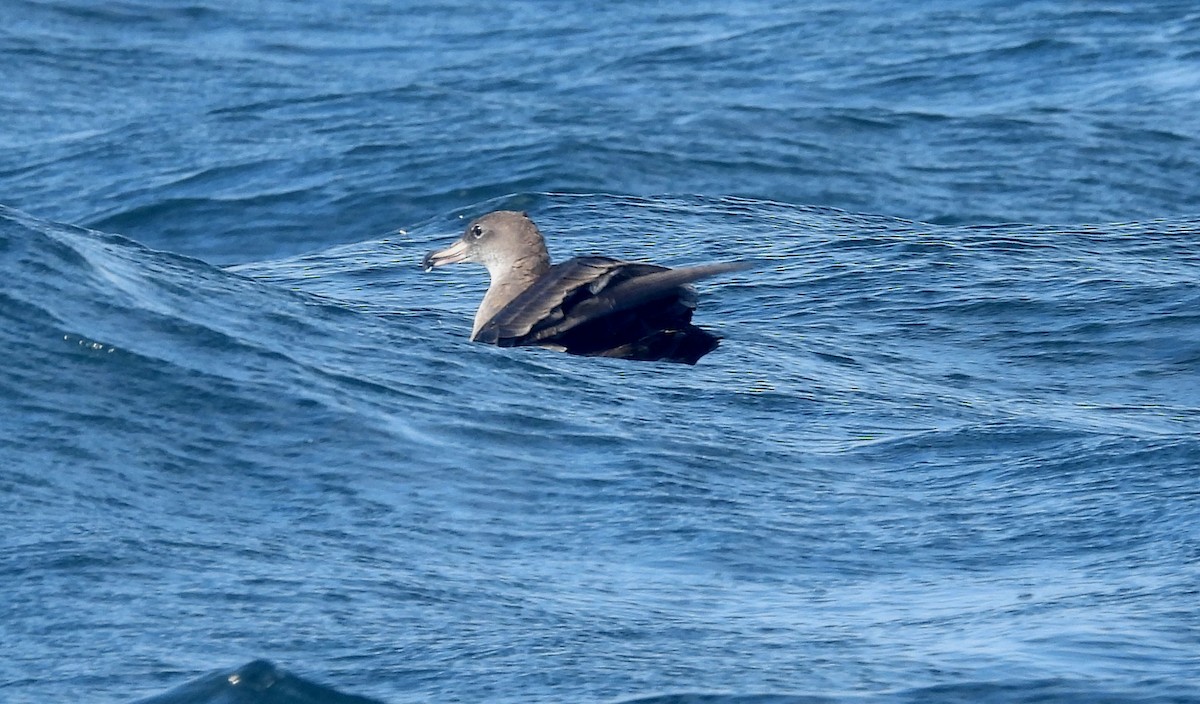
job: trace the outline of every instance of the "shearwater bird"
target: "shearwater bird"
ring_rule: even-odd
[[[488,268],[490,284],[474,319],[471,340],[501,346],[538,346],[580,355],[693,364],[717,347],[720,338],[690,323],[696,304],[695,290],[687,284],[707,277],[748,268],[747,262],[719,263],[673,269],[652,264],[629,262],[602,256],[580,256],[552,266],[543,236],[525,212],[495,211],[471,221],[462,237],[445,249],[428,253],[421,264],[425,271],[457,262],[476,262]]]

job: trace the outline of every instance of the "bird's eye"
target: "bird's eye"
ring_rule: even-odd
[[[483,233],[481,226],[475,224],[470,230],[470,234],[473,239],[478,239],[482,237]]]

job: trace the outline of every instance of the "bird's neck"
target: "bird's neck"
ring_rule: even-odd
[[[550,269],[549,257],[543,252],[503,266],[488,267],[491,280],[487,291],[475,316],[472,334],[473,340],[485,324],[489,321],[515,298],[527,289]]]

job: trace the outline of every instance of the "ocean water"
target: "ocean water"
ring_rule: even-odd
[[[893,704],[913,702],[1200,702],[1200,12],[1189,2],[706,2],[687,4],[465,3],[13,0],[0,14],[0,345],[0,701],[150,703],[574,702],[660,704]],[[466,341],[487,274],[469,266],[420,272],[421,255],[456,238],[469,218],[497,208],[525,209],[540,225],[556,258],[599,253],[672,265],[755,258],[756,269],[700,283],[696,322],[725,338],[697,367],[574,357],[543,350],[491,348]]]

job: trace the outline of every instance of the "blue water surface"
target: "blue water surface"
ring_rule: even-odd
[[[0,25],[0,346],[0,701],[149,703],[582,702],[636,704],[894,704],[912,702],[1200,702],[1200,11],[1190,2],[878,2],[466,3],[12,0]],[[545,350],[496,348],[467,342],[487,273],[468,266],[420,272],[421,255],[458,237],[469,218],[500,207],[527,210],[558,258],[595,253],[672,265],[755,258],[757,268],[700,283],[696,322],[725,340],[696,367],[574,357]]]

